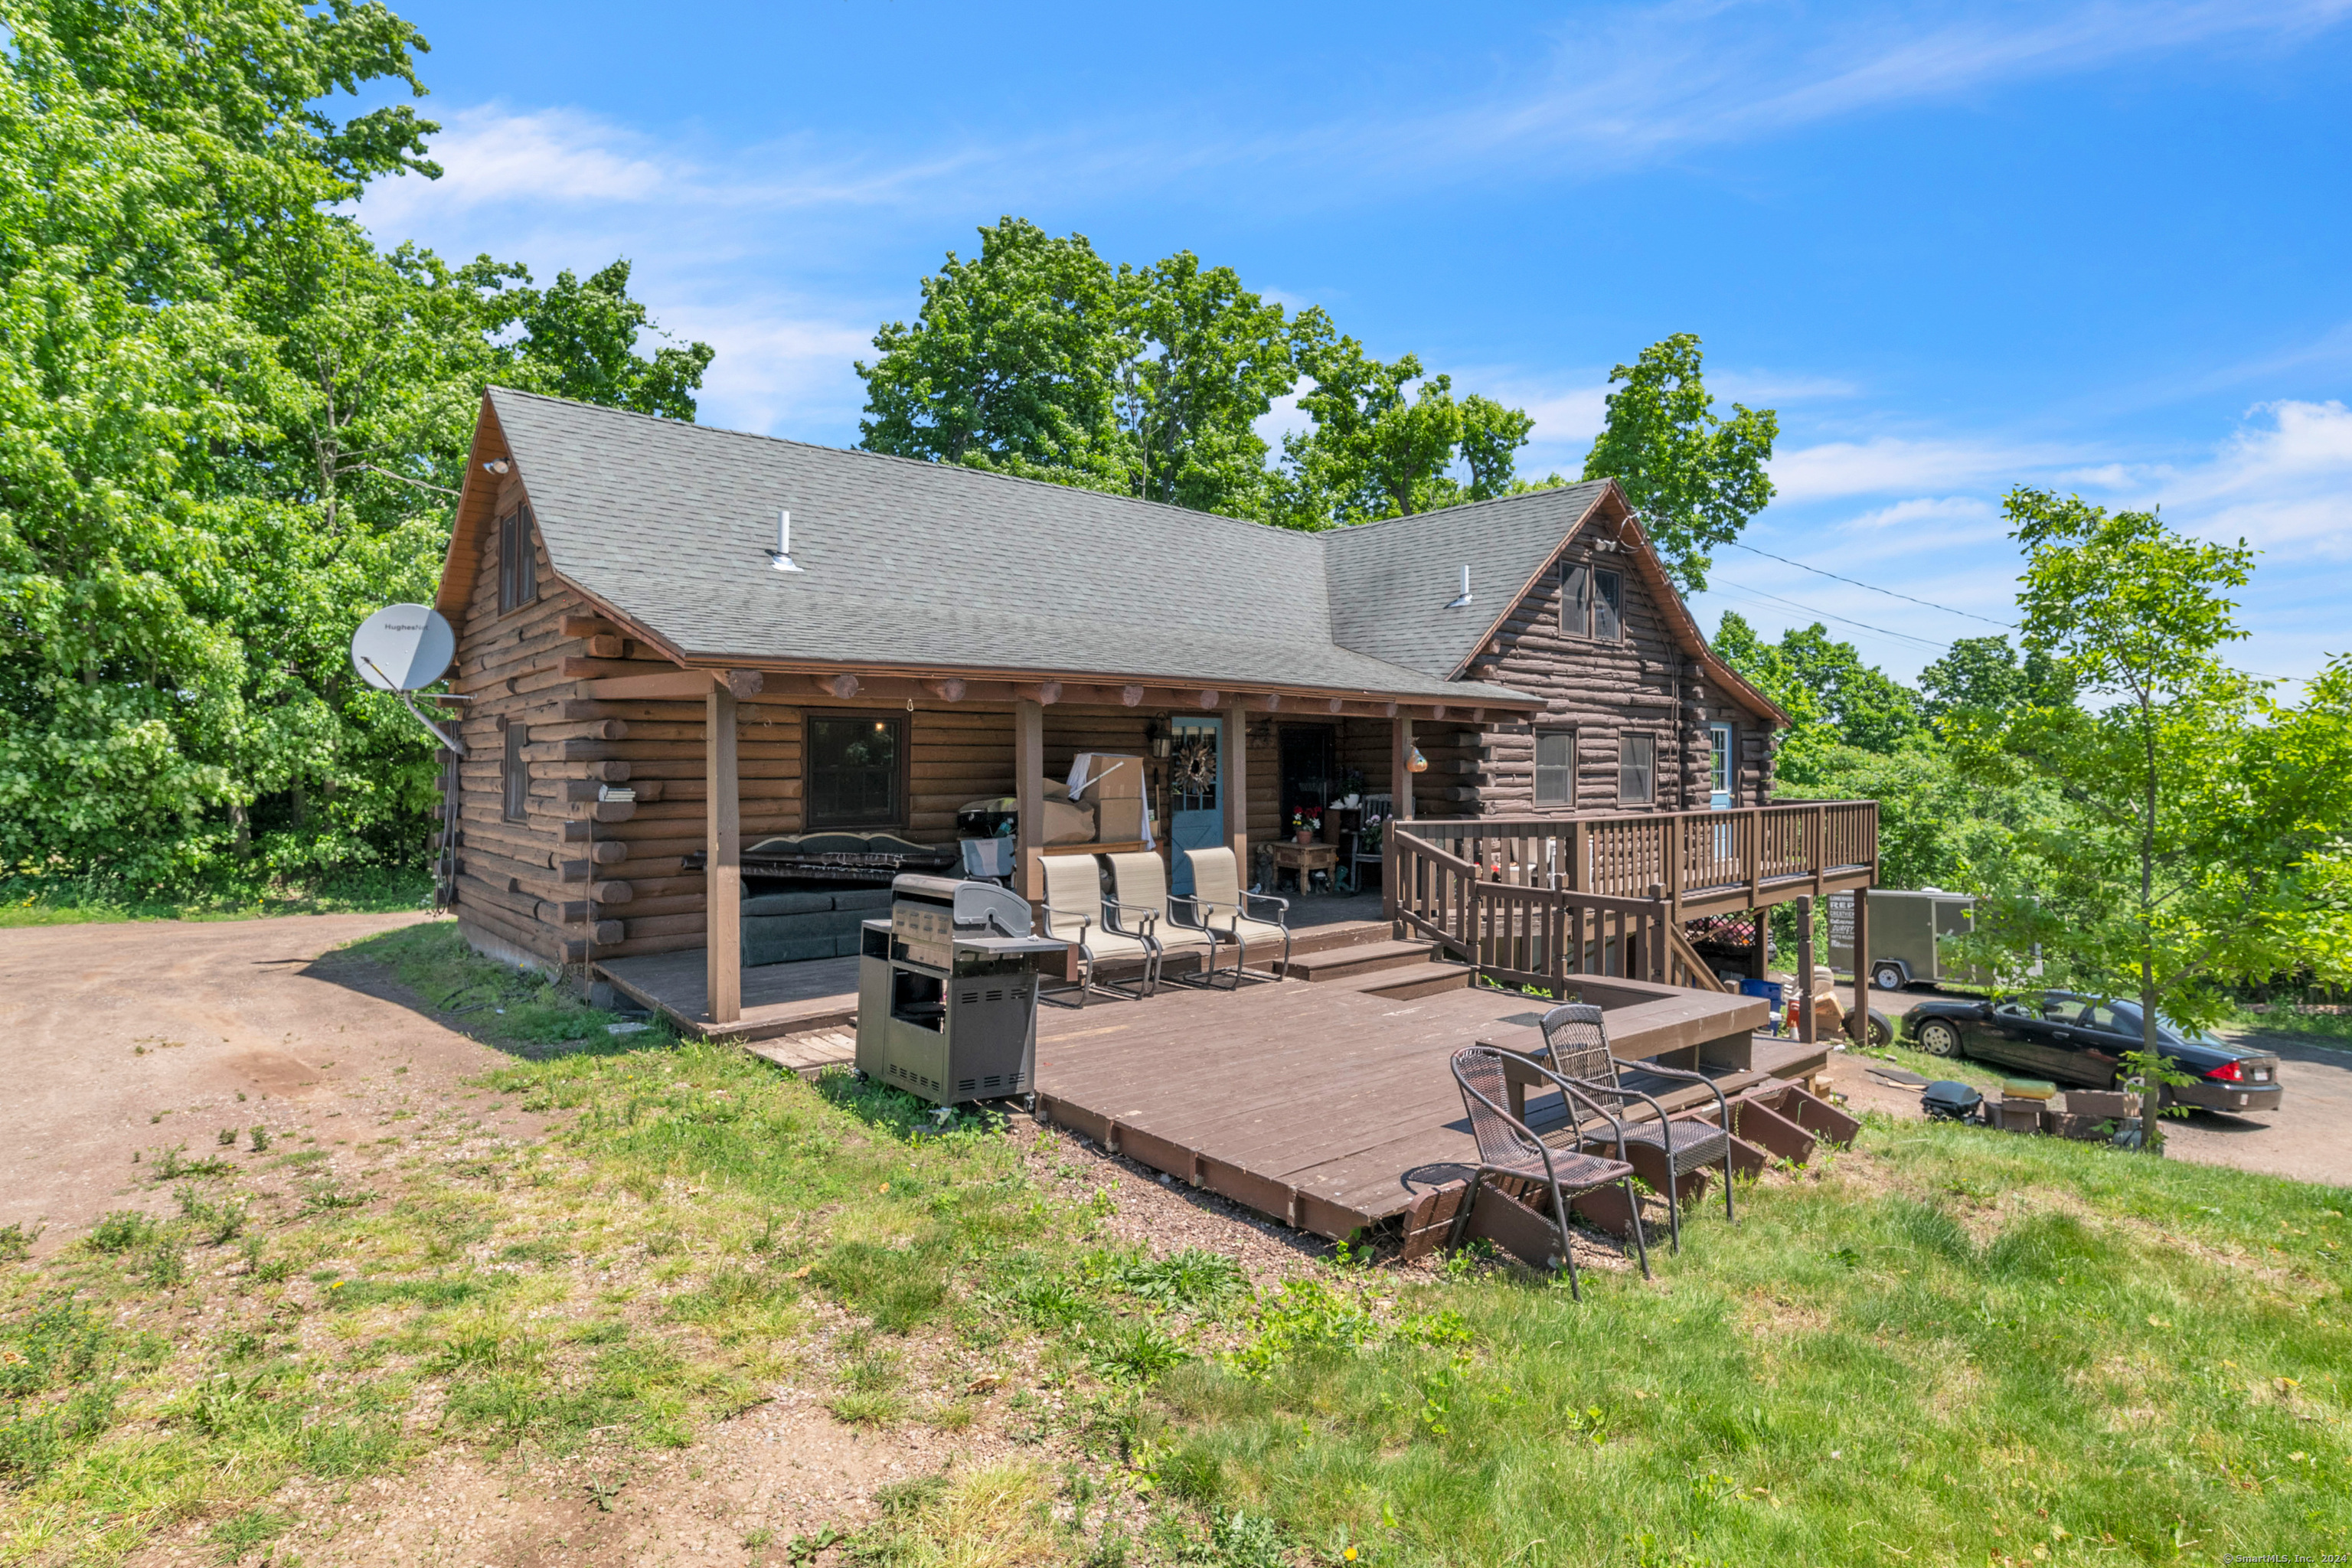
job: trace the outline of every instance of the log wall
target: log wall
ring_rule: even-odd
[[[1436,742],[1416,739],[1433,766],[1416,787],[1417,799],[1449,815],[1522,816],[1569,812],[1643,812],[1704,808],[1707,804],[1708,724],[1733,724],[1737,763],[1733,805],[1768,804],[1776,738],[1764,719],[1706,679],[1704,668],[1675,639],[1646,580],[1622,552],[1594,552],[1580,531],[1506,620],[1496,639],[1469,670],[1470,677],[1545,698],[1547,708],[1540,719],[1511,719]],[[1559,563],[1578,563],[1622,574],[1624,634],[1617,643],[1600,642],[1562,630]],[[1537,803],[1534,797],[1535,736],[1538,730],[1573,730],[1576,786],[1573,803]],[[1637,805],[1619,800],[1621,736],[1646,734],[1655,742],[1655,778],[1651,803]]]

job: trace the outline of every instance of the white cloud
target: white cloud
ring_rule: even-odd
[[[1980,524],[1998,518],[1998,509],[1990,501],[1979,497],[1958,496],[1939,498],[1914,498],[1864,513],[1843,525],[1849,531],[1866,532],[1897,531],[1908,532],[1956,524]]]
[[[2211,536],[2238,535],[2263,546],[2297,545],[2334,559],[2352,558],[2352,410],[2340,401],[2319,403],[2288,400],[2257,405],[2210,463],[2167,472],[2142,485],[2135,504],[2162,502],[2176,518]]]
[[[1769,467],[1780,500],[1793,504],[1843,497],[1957,489],[2037,471],[2064,458],[2056,448],[2002,442],[1958,439],[1919,439],[1882,436],[1860,441],[1834,441],[1778,453]]]
[[[494,105],[465,110],[448,117],[430,153],[445,172],[438,181],[406,174],[372,187],[359,210],[373,228],[396,230],[428,210],[447,214],[490,204],[579,205],[635,205],[666,195],[691,177],[691,169],[650,154],[641,135],[593,116],[559,108],[518,113]]]
[[[2333,26],[2352,9],[2352,0],[2202,0],[2126,6],[2092,3],[1972,16],[1953,7],[1863,7],[1852,19],[1796,30],[1781,7],[1745,6],[1717,0],[1669,0],[1668,4],[1606,12],[1560,29],[1543,86],[1517,96],[1490,94],[1481,103],[1399,126],[1390,146],[1405,159],[1448,163],[1468,152],[1549,149],[1599,168],[1664,155],[1676,147],[1732,142],[1902,103],[1943,98],[2032,76],[2076,72],[2158,52],[2294,39]]]

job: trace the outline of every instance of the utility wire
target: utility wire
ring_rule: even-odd
[[[1911,603],[2008,629],[2018,629],[2013,623],[2003,622],[1865,583],[1831,572],[1736,541],[1727,541],[1733,546],[1828,578]]]
[[[1949,644],[1862,622],[1742,585],[1712,584],[1709,590],[1736,593],[1757,601],[1766,602],[1809,615],[1834,621],[1875,634],[1894,637],[1945,652],[1949,650]]]

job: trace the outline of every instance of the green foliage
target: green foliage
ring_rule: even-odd
[[[2038,950],[2047,983],[2140,1004],[2146,1052],[2156,1053],[2158,1016],[2206,1026],[2230,1011],[2227,985],[2305,968],[2329,984],[2352,975],[2352,904],[2344,825],[2352,821],[2352,667],[2336,660],[2291,708],[2221,662],[2218,650],[2241,636],[2230,595],[2248,580],[2252,551],[2179,536],[2151,512],[2117,513],[2039,490],[2017,489],[2006,508],[2029,562],[2020,599],[2028,648],[2047,658],[2058,686],[2097,704],[2031,702],[1999,712],[1962,708],[1947,725],[1966,773],[1999,785],[2038,781],[2054,805],[2050,820],[2020,837],[2021,864],[1979,926],[1980,943],[2008,959]]]
[[[869,392],[862,443],[873,450],[981,468],[1311,530],[1513,493],[1513,459],[1533,426],[1529,416],[1475,394],[1456,400],[1447,376],[1428,377],[1413,354],[1383,364],[1313,308],[1293,319],[1244,287],[1231,268],[1207,268],[1189,250],[1143,268],[1107,262],[1083,236],[1054,237],[1027,220],[1008,216],[981,230],[981,254],[969,260],[950,252],[938,274],[925,279],[917,320],[885,323],[874,338],[876,359],[856,364]],[[1287,437],[1279,472],[1254,426],[1304,374],[1316,384],[1298,402],[1313,427]]]
[[[1614,478],[1642,517],[1643,530],[1678,585],[1687,593],[1706,588],[1710,547],[1732,541],[1776,493],[1765,470],[1778,433],[1776,413],[1732,404],[1729,418],[1719,416],[1704,384],[1700,340],[1692,333],[1675,333],[1643,350],[1633,364],[1614,366],[1611,383],[1606,425],[1585,462],[1584,479]]]
[[[1339,334],[1320,309],[1302,312],[1295,327],[1299,370],[1316,384],[1297,403],[1313,422],[1309,429],[1286,437],[1282,494],[1276,519],[1297,528],[1323,528],[1423,511],[1511,493],[1516,485],[1513,458],[1534,426],[1531,416],[1477,395],[1455,400],[1449,375],[1427,375],[1420,358],[1410,353],[1386,364],[1366,354],[1358,341]],[[1457,461],[1471,474],[1467,484],[1454,477]]]
[[[336,120],[323,100],[416,86],[416,31],[380,5],[113,5],[44,0],[9,8],[0,90],[0,871],[117,897],[312,880],[413,860],[428,830],[429,744],[394,702],[351,677],[344,647],[356,622],[389,598],[429,598],[479,394],[491,381],[542,387],[686,417],[708,349],[632,353],[644,310],[625,297],[626,265],[536,291],[522,270],[482,259],[456,270],[413,247],[383,252],[341,208],[387,173],[438,174],[422,153],[432,125],[398,104]]]

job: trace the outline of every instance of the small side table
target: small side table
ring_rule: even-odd
[[[1290,841],[1275,843],[1271,847],[1276,886],[1282,870],[1289,870],[1295,874],[1300,894],[1308,892],[1312,873],[1319,870],[1332,876],[1335,881],[1339,851],[1338,846],[1319,843],[1300,844]]]

